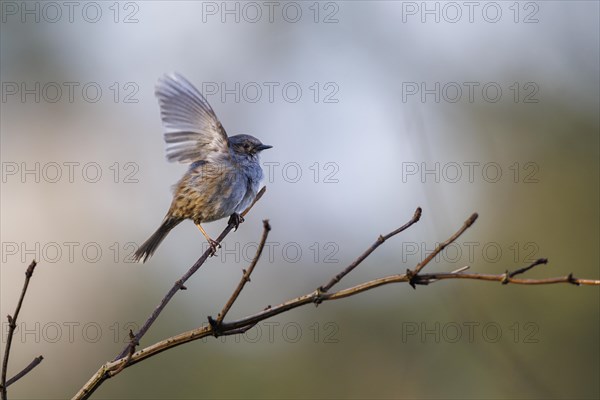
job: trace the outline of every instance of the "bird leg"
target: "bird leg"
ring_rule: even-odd
[[[244,222],[244,218],[239,214],[237,213],[233,213],[230,217],[228,224],[232,224],[234,225],[234,229],[236,232],[238,228],[240,223]]]
[[[234,231],[237,231],[239,224],[244,222],[244,218],[239,214],[237,213],[233,213],[230,217],[228,224],[233,224],[234,226]]]
[[[211,238],[210,237],[202,227],[200,223],[196,223],[196,225],[202,233],[208,242],[209,245],[211,249],[211,256],[213,256],[216,254],[217,248],[220,248],[221,246],[219,243]]]

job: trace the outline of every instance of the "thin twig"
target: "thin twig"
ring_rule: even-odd
[[[544,258],[541,258],[536,260],[528,266],[514,271],[509,273],[507,270],[506,277],[511,278],[519,274],[526,272],[531,269],[538,265],[543,264],[547,264],[548,260]],[[508,283],[508,279],[507,280],[503,283]]]
[[[223,320],[243,289],[246,283],[250,281],[250,277],[261,255],[265,245],[269,233],[271,229],[271,227],[268,220],[263,220],[263,226],[264,230],[263,231],[262,237],[254,257],[248,269],[243,271],[243,275],[237,287],[234,292],[225,305],[222,310],[219,314],[216,321],[217,326],[221,325]]]
[[[574,278],[572,274],[566,276],[537,279],[506,278],[506,274],[481,274],[473,273],[467,274],[461,273],[457,274],[447,273],[420,274],[417,279],[417,284],[421,284],[428,285],[432,280],[455,279],[465,279],[489,281],[495,281],[503,283],[508,282],[506,283],[525,285],[542,285],[562,283],[568,283],[578,286],[582,285],[589,286],[600,286],[600,280]]]
[[[222,333],[222,336],[228,336],[232,335],[243,334],[247,331],[257,325],[255,324],[251,324],[240,328],[235,329],[231,329],[227,331]]]
[[[148,330],[175,294],[180,290],[185,290],[184,284],[204,263],[212,253],[212,249],[208,248],[202,255],[186,273],[180,279],[175,282],[173,286],[161,301],[141,328],[135,335],[135,342],[139,343]],[[241,215],[243,218],[257,202],[262,197],[266,190],[264,186],[257,194],[254,200],[246,210]],[[235,226],[231,221],[215,241],[220,243]],[[115,359],[116,360],[120,359],[129,353],[132,346],[130,342]]]
[[[3,359],[2,368],[0,387],[1,396],[2,400],[7,400],[7,390],[6,392],[7,385],[6,378],[9,356],[14,332],[17,326],[16,324],[29,283],[37,264],[35,260],[33,260],[25,272],[25,279],[21,294],[13,317],[9,315],[7,317],[9,323],[9,327],[5,351]],[[28,373],[33,367],[25,372]]]
[[[39,356],[34,358],[30,364],[21,371],[11,378],[7,380],[6,384],[6,388],[20,379],[32,370],[38,365],[40,364],[43,359],[44,359],[42,355]]]
[[[478,213],[473,213],[464,223],[462,227],[453,235],[445,241],[439,244],[432,253],[423,260],[411,271],[413,275],[417,275],[430,261],[446,247],[457,239],[475,222],[478,217]]]
[[[330,280],[327,284],[320,287],[320,291],[325,292],[329,290],[349,273],[355,268],[374,251],[388,239],[401,232],[407,229],[414,224],[419,221],[422,214],[422,209],[418,207],[410,221],[405,224],[401,227],[384,236],[380,235],[376,241],[362,254],[345,269]]]
[[[110,377],[112,377],[116,375],[122,371],[129,363],[131,359],[131,358],[135,352],[135,348],[139,345],[139,342],[137,342],[132,330],[130,328],[129,335],[130,340],[129,345],[129,350],[127,356],[124,361],[118,369],[114,371],[110,372]]]

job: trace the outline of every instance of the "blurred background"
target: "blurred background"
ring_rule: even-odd
[[[499,273],[525,266],[537,258],[546,256],[551,262],[527,273],[527,277],[566,276],[599,279],[599,2],[240,2],[2,2],[1,30],[1,302],[0,315],[12,314],[22,287],[25,269],[34,257],[39,263],[21,313],[11,353],[9,377],[42,353],[44,362],[8,391],[14,399],[70,398],[104,362],[113,358],[127,342],[127,332],[141,325],[169,288],[206,249],[204,238],[188,220],[173,230],[150,261],[143,265],[129,262],[132,252],[157,228],[171,202],[170,188],[183,174],[187,166],[167,163],[154,85],[164,72],[179,71],[203,91],[229,134],[248,133],[275,147],[261,156],[268,191],[237,232],[229,234],[220,251],[178,293],[143,340],[142,346],[206,323],[206,316],[218,314],[252,257],[262,230],[261,219],[269,219],[273,228],[265,254],[229,317],[235,319],[314,290],[352,261],[378,237],[406,223],[418,205],[424,208],[421,222],[383,245],[338,287],[406,271],[460,227],[473,211],[481,215],[475,225],[427,267],[426,271],[449,271],[468,265],[472,272]],[[473,281],[445,281],[414,290],[407,285],[390,285],[343,300],[297,309],[258,325],[243,336],[198,341],[158,355],[106,382],[95,395],[101,399],[236,398],[599,398],[599,288],[564,285],[530,287]],[[204,226],[214,238],[227,225],[225,219]],[[8,325],[2,317],[2,352]]]

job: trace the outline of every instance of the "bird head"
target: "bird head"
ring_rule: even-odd
[[[260,140],[250,135],[244,134],[229,136],[229,145],[233,152],[239,155],[244,155],[252,157],[255,156],[262,151],[267,149],[272,148],[272,146],[263,144]]]

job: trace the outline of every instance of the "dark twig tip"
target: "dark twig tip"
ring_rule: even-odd
[[[473,213],[469,218],[467,221],[467,226],[471,226],[477,219],[478,217],[478,213]]]
[[[422,215],[422,209],[423,208],[419,207],[415,210],[414,216],[413,214],[413,219],[415,222],[420,220],[420,219]]]
[[[37,264],[38,263],[34,260],[33,260],[26,270],[25,274],[29,279],[33,274],[34,270]]]
[[[263,220],[263,226],[265,230],[270,231],[271,229],[271,227],[268,219],[264,219],[266,220]]]

